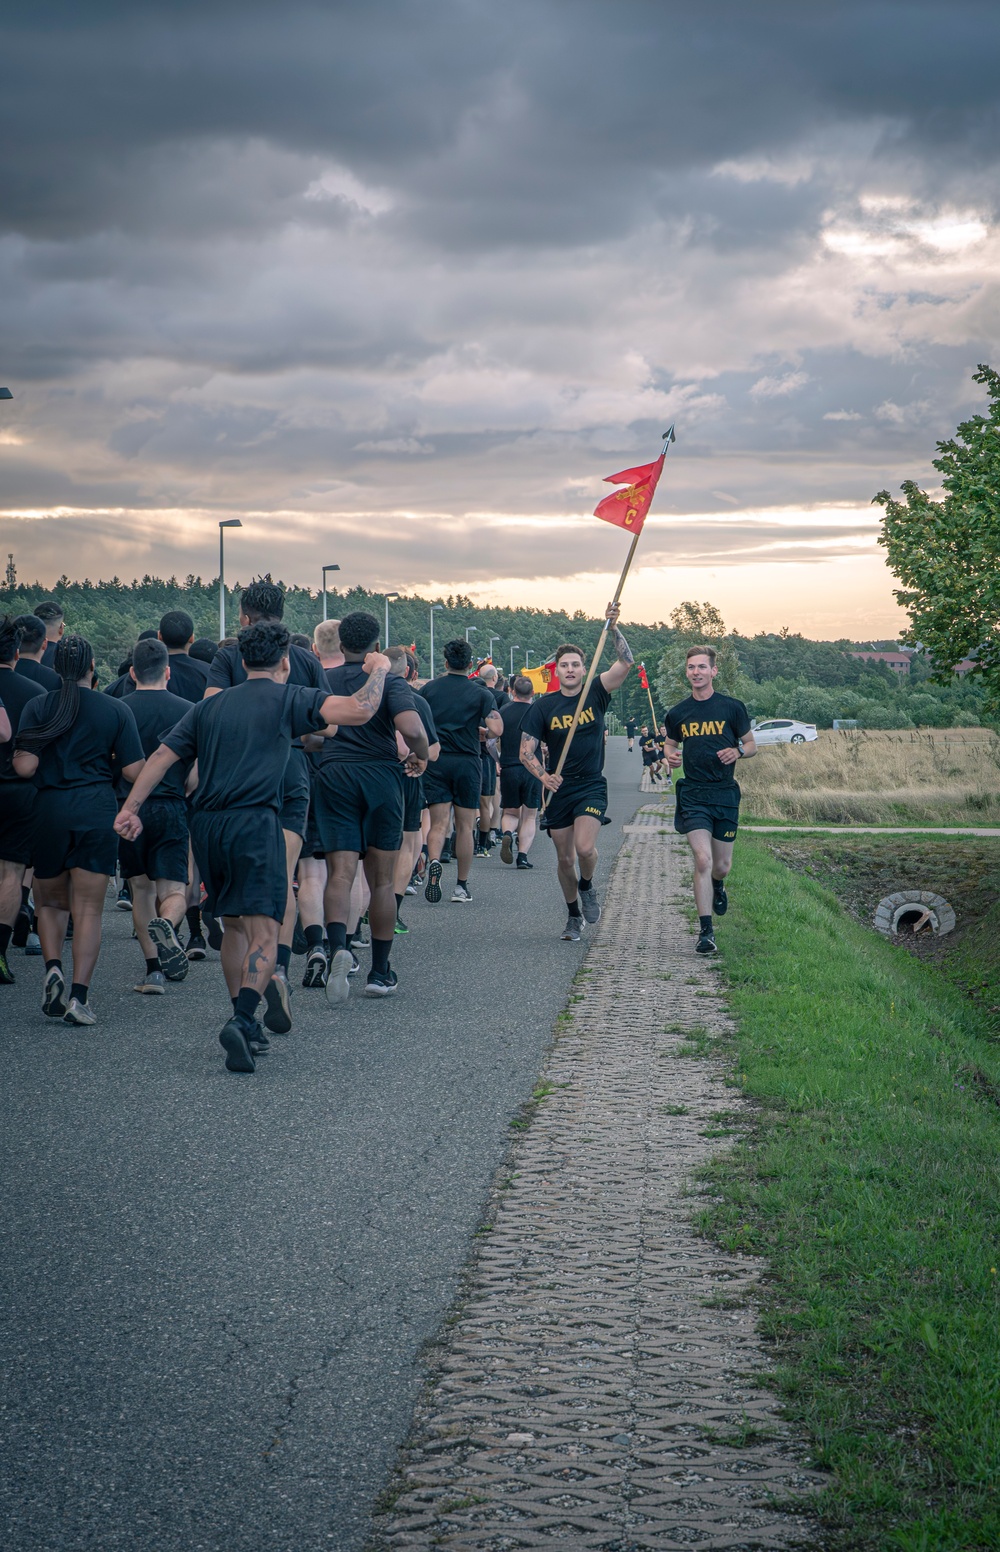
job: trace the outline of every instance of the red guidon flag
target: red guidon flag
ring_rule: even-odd
[[[639,678],[641,687],[647,689],[649,688],[647,673],[644,664],[640,663],[639,666]]]
[[[655,461],[647,465],[631,468],[604,478],[605,482],[627,487],[602,499],[595,508],[594,515],[635,534],[641,530],[662,470],[666,451]]]

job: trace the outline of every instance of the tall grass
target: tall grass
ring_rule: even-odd
[[[764,746],[754,760],[740,765],[739,778],[744,794],[744,817],[810,823],[1000,825],[1000,739],[989,729],[924,732],[831,731],[821,733],[815,744]]]

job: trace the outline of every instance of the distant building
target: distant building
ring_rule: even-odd
[[[848,654],[857,659],[885,663],[889,668],[900,675],[909,674],[911,666],[911,658],[908,653],[897,651],[863,650],[853,650]]]
[[[958,663],[954,665],[953,671],[962,678],[977,666],[977,659],[972,657],[966,657]]]

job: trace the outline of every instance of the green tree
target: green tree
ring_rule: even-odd
[[[723,617],[713,604],[685,601],[672,612],[670,622],[676,635],[661,657],[655,680],[655,687],[659,701],[667,709],[690,694],[690,687],[685,675],[686,653],[691,646],[710,645],[715,649],[718,674],[714,684],[719,692],[746,700],[756,686],[743,671],[733,636],[727,635]]]
[[[986,388],[989,400],[988,414],[978,414],[958,426],[955,437],[937,444],[939,454],[932,466],[941,474],[945,495],[935,501],[912,480],[902,483],[902,502],[883,490],[873,500],[885,509],[880,540],[885,548],[890,568],[904,585],[895,594],[911,618],[905,640],[920,644],[932,654],[934,678],[947,682],[956,663],[974,653],[993,708],[1000,706],[1000,461],[1000,374],[981,364],[972,379]]]

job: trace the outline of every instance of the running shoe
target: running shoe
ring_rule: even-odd
[[[131,911],[132,907],[132,902],[128,884],[124,882],[118,892],[116,903],[117,910],[125,911]]]
[[[249,1039],[256,1033],[256,1020],[248,1019],[241,1014],[235,1012],[220,1031],[219,1040],[226,1052],[225,1068],[234,1073],[254,1073],[256,1069]]]
[[[136,984],[133,989],[135,992],[148,995],[165,995],[166,989],[166,978],[161,970],[147,972],[140,983]]]
[[[408,896],[415,896],[418,892],[418,882],[417,875],[413,874],[403,893]]]
[[[253,1022],[253,1030],[246,1036],[253,1056],[270,1051],[270,1042],[261,1025],[255,1018]]]
[[[297,956],[301,956],[308,953],[308,943],[299,917],[297,914],[293,932],[292,949],[292,953]]]
[[[333,954],[325,987],[327,1001],[333,1006],[341,1005],[349,999],[349,976],[352,972],[353,956],[349,949],[339,949]]]
[[[512,833],[504,831],[501,845],[501,859],[504,864],[511,865],[514,861],[514,851],[513,844],[514,838]]]
[[[454,861],[452,842],[450,839],[445,841],[442,850],[440,860],[442,864],[448,864]]]
[[[601,918],[601,906],[592,887],[589,891],[580,891],[579,899],[584,920],[591,925],[596,924]]]
[[[407,935],[410,929],[406,923],[397,917],[394,927],[394,935]]]
[[[223,928],[221,922],[202,907],[202,919],[206,930],[209,946],[217,952],[221,950],[223,937]]]
[[[22,950],[26,948],[28,938],[32,930],[32,919],[30,910],[23,905],[19,910],[14,923],[11,941],[14,947]]]
[[[486,847],[477,844],[474,848],[473,854],[475,858],[487,858],[491,855],[489,851]]]
[[[185,949],[186,956],[189,962],[204,961],[207,957],[207,944],[203,936],[199,933],[194,933],[189,936]]]
[[[328,971],[328,964],[327,957],[321,948],[310,950],[307,960],[302,982],[303,987],[316,987],[321,988],[325,985]]]
[[[263,1023],[266,1029],[273,1033],[281,1035],[288,1034],[292,1027],[290,1000],[291,991],[286,974],[275,971],[268,983],[265,993],[265,1008]]]
[[[59,968],[53,967],[46,973],[43,985],[43,997],[42,1010],[48,1017],[61,1018],[65,1015],[67,1008],[65,997],[66,988],[63,973]]]
[[[571,942],[580,942],[582,936],[581,923],[581,919],[569,914],[566,925],[561,935],[561,940]]]
[[[713,879],[713,913],[718,916],[722,916],[726,914],[728,907],[728,895],[723,881],[717,881]]]
[[[189,968],[188,957],[180,943],[173,925],[167,918],[155,918],[149,922],[147,930],[156,949],[161,969],[168,981],[181,981],[186,978]]]
[[[442,900],[441,880],[443,869],[440,861],[431,861],[428,867],[427,875],[428,880],[424,892],[426,900],[430,903],[438,903]]]
[[[42,954],[42,948],[39,935],[36,931],[31,931],[28,935],[24,952],[27,957],[40,957]]]
[[[74,997],[69,1003],[62,1021],[67,1024],[78,1027],[91,1026],[97,1023],[96,1016],[87,1002],[82,1003]]]
[[[451,897],[451,903],[472,903],[472,898],[471,893],[467,886],[458,882]]]
[[[0,953],[0,985],[9,985],[15,983],[15,978],[10,968],[5,954]]]
[[[361,966],[360,962],[352,950],[351,953],[352,964],[347,973],[349,977],[355,975],[360,971]]]
[[[711,930],[703,930],[700,934],[695,947],[695,952],[702,955],[709,955],[717,952],[717,946],[714,934]]]
[[[365,997],[381,997],[396,993],[398,983],[396,974],[391,969],[384,973],[373,970],[369,972],[364,991]]]
[[[368,948],[369,944],[361,932],[359,927],[354,934],[350,935],[347,940],[347,947],[354,953]],[[330,951],[328,941],[324,940],[324,949],[330,959]]]
[[[517,857],[516,868],[519,870],[531,870],[533,866],[528,859],[527,856],[522,854]]]

